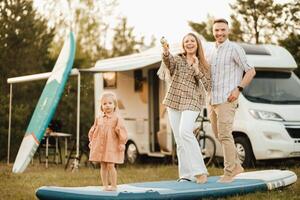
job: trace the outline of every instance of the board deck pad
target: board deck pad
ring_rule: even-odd
[[[147,182],[126,184],[118,185],[118,191],[103,191],[103,187],[99,186],[75,187],[66,187],[44,186],[37,189],[36,196],[41,200],[67,199],[74,200],[88,199],[111,200],[133,200],[141,199],[145,200],[168,199],[197,199],[215,197],[224,197],[232,195],[239,195],[261,191],[273,190],[274,189],[290,185],[296,182],[297,178],[296,174],[294,172],[286,170],[264,170],[262,171],[246,172],[236,176],[234,181],[230,183],[218,183],[219,176],[212,176],[208,178],[208,182],[204,184],[199,184],[187,181],[182,182],[172,181],[165,181]]]

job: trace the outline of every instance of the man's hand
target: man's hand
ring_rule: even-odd
[[[239,88],[235,88],[230,94],[227,100],[229,101],[227,102],[232,102],[238,99],[240,92],[238,89]]]

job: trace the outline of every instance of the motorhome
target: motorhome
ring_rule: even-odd
[[[249,86],[245,88],[239,99],[238,107],[234,123],[233,134],[239,155],[244,165],[249,166],[256,160],[300,157],[300,80],[292,71],[297,68],[295,60],[287,50],[279,46],[273,45],[260,45],[240,44],[245,51],[249,64],[256,68],[257,74]],[[171,130],[165,109],[162,103],[167,87],[166,83],[158,78],[157,73],[161,60],[161,49],[156,47],[141,53],[98,61],[93,68],[87,70],[95,73],[95,115],[99,115],[99,99],[102,92],[108,90],[115,92],[118,97],[120,112],[124,119],[129,133],[129,140],[127,144],[126,155],[129,161],[133,163],[142,155],[153,156],[170,156],[174,150],[174,143]],[[177,53],[181,50],[179,45],[171,45],[171,53]],[[206,123],[205,127],[207,134],[213,135],[210,125]],[[217,140],[217,155],[222,156],[220,145]],[[210,48],[212,43],[204,43],[205,48]]]

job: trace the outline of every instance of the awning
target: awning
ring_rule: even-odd
[[[158,47],[154,47],[142,52],[124,56],[106,59],[97,61],[94,67],[87,69],[82,69],[79,71],[86,72],[96,72],[117,71],[125,71],[137,69],[146,67],[153,64],[158,63],[161,61],[162,51],[160,46]],[[181,48],[179,44],[172,44],[174,45],[170,45],[170,52],[174,54],[180,53],[181,52]]]
[[[18,77],[8,78],[7,81],[8,84],[17,83],[32,81],[47,79],[50,77],[51,73],[52,72],[48,72],[46,73],[42,73],[30,75],[20,76]],[[70,75],[78,75],[78,69],[72,69]]]

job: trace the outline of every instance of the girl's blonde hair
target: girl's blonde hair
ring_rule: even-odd
[[[100,108],[102,112],[103,110],[102,105],[102,101],[104,98],[111,97],[115,105],[115,106],[114,110],[115,112],[118,107],[117,97],[116,97],[115,93],[111,92],[105,92],[101,95],[100,102]]]
[[[184,40],[187,36],[191,36],[195,38],[197,44],[196,57],[198,58],[199,62],[199,67],[202,72],[202,70],[201,68],[202,66],[206,73],[207,71],[208,73],[210,66],[207,61],[204,55],[204,52],[201,41],[197,35],[193,33],[189,33],[185,35],[182,40],[182,48],[184,52],[183,54],[185,55],[187,54],[185,49],[184,48]]]

